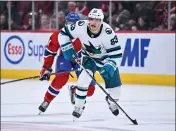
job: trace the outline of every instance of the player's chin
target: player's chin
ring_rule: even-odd
[[[97,32],[97,28],[95,27],[91,27],[91,31],[95,32],[96,30]]]

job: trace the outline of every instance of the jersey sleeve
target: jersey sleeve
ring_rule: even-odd
[[[47,45],[46,46],[44,56],[44,62],[43,66],[48,67],[46,68],[51,68],[54,61],[54,57],[56,56],[58,49],[59,51],[60,46],[58,42],[58,37],[59,31],[54,32],[52,35],[51,35]]]
[[[62,46],[67,45],[67,44],[72,42],[70,41],[79,37],[80,31],[78,24],[79,21],[74,24],[68,25],[62,28],[60,34],[59,33],[58,38],[61,48],[62,51]]]
[[[108,57],[112,60],[116,62],[117,62],[117,59],[122,57],[122,52],[121,47],[119,43],[117,34],[109,27],[105,29],[106,38],[108,38],[104,41],[106,41],[105,44],[106,44],[105,47],[106,52]]]

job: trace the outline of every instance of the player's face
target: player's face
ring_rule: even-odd
[[[93,33],[98,32],[100,27],[101,21],[100,19],[89,18],[89,27],[90,29]]]

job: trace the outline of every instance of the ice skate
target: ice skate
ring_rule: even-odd
[[[72,85],[68,87],[70,96],[71,102],[74,106],[75,103],[75,95],[74,88],[77,86]],[[83,109],[84,111],[85,107],[84,105],[82,109]],[[86,100],[85,103],[86,105]]]
[[[46,101],[43,101],[41,105],[40,105],[38,109],[39,109],[40,113],[39,111],[39,115],[43,112],[45,112],[49,105],[50,104]]]
[[[119,110],[117,105],[115,105],[115,103],[110,100],[109,99],[107,95],[105,98],[105,99],[109,107],[109,108],[114,115],[117,116],[119,114]]]
[[[75,107],[75,109],[72,114],[73,116],[73,121],[74,121],[79,118],[80,118],[81,114],[82,116],[83,109],[78,107]]]

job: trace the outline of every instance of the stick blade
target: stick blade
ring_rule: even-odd
[[[135,120],[132,120],[133,124],[138,125],[136,118]]]

